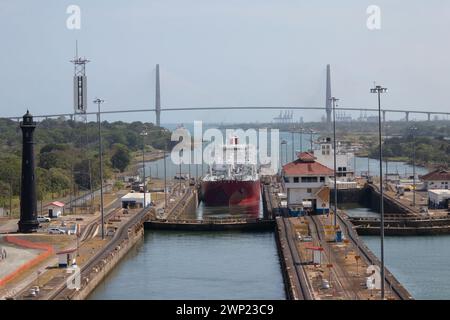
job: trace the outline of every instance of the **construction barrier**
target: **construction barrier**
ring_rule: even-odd
[[[54,253],[54,249],[51,245],[40,243],[36,243],[16,237],[10,236],[5,236],[4,239],[7,242],[19,246],[31,249],[44,250],[38,256],[30,260],[22,265],[17,269],[11,273],[0,279],[0,287],[11,281],[24,272],[28,270],[42,262]]]

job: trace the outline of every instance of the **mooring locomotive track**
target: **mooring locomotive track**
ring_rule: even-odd
[[[344,229],[344,232],[363,258],[371,265],[376,265],[381,266],[379,259],[371,252],[365,244],[363,244],[353,227],[353,226],[348,220],[344,219],[338,211],[337,217],[341,227]],[[396,296],[399,300],[412,300],[413,298],[411,295],[390,272],[386,267],[385,269],[385,281],[388,286]]]
[[[89,260],[86,264],[81,267],[80,271],[80,275],[81,279],[89,279],[89,275],[93,272],[95,272],[95,268],[99,263],[105,259],[119,246],[122,241],[127,239],[129,234],[132,230],[132,227],[141,226],[148,218],[151,208],[145,208],[138,213],[128,221],[124,225],[120,227],[113,237],[105,247],[91,258]],[[67,288],[67,285],[64,283],[61,287],[54,291],[52,295],[48,298],[49,300],[66,299],[70,299],[76,292],[75,290]]]

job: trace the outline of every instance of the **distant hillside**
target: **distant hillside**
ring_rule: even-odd
[[[65,195],[72,189],[79,190],[90,190],[90,182],[95,187],[100,186],[98,148],[98,122],[83,123],[60,119],[50,119],[39,122],[35,132],[35,144],[37,172],[38,198],[42,199],[50,196]],[[151,123],[133,122],[134,123],[116,122],[111,123],[104,121],[102,125],[103,155],[105,171],[105,179],[112,175],[112,171],[124,171],[130,162],[132,153],[142,150],[143,140],[141,133],[145,126],[148,134],[145,139],[147,148],[163,149],[166,143],[170,146],[170,131],[156,126]],[[17,122],[0,118],[0,207],[8,206],[11,186],[15,197],[19,196],[21,161],[21,146],[22,134]]]

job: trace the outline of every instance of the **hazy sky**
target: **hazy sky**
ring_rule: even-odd
[[[72,84],[73,67],[69,61],[74,55],[75,39],[79,41],[79,53],[92,61],[87,66],[89,102],[98,96],[106,100],[105,109],[154,107],[155,63],[161,66],[162,107],[199,106],[322,106],[325,102],[325,68],[328,63],[332,65],[333,94],[341,99],[341,105],[375,107],[376,99],[368,92],[374,81],[389,88],[389,94],[382,98],[385,107],[449,111],[448,92],[450,88],[450,0],[385,0],[344,0],[298,1],[283,0],[169,0],[151,1],[85,0],[81,1],[43,0],[0,0],[0,60],[2,76],[0,80],[0,116],[15,116],[23,114],[28,107],[33,114],[66,113],[73,111]],[[162,122],[189,122],[195,120],[222,121],[267,121],[277,115],[277,111],[163,113]],[[73,3],[81,8],[81,30],[70,30],[66,27],[67,7]],[[365,11],[370,4],[381,7],[381,30],[371,31],[366,26],[368,15]],[[127,114],[113,119],[154,121],[154,114]],[[320,120],[322,112],[295,112],[295,119]],[[91,102],[89,110],[95,109]]]

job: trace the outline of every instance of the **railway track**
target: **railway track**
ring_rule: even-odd
[[[353,290],[351,295],[344,287],[351,288],[352,284],[348,281],[351,277],[348,273],[345,268],[342,268],[340,264],[336,263],[331,263],[338,260],[332,249],[329,243],[327,243],[325,239],[322,224],[317,216],[310,216],[308,217],[312,224],[313,228],[315,229],[314,231],[317,235],[321,247],[325,249],[328,254],[327,257],[328,263],[333,265],[332,272],[334,276],[336,283],[338,283],[342,290],[342,294],[346,297],[346,299],[350,300],[356,297],[356,299],[362,299],[359,293]],[[345,287],[342,281],[344,281],[346,286]]]
[[[289,234],[293,235],[288,219],[284,218],[281,218],[283,225],[284,230],[285,228],[286,240],[291,256],[293,261],[295,274],[298,280],[299,286],[301,297],[298,298],[301,300],[313,300],[312,292],[312,288],[310,288],[309,282],[305,271],[303,266],[293,239]]]
[[[101,217],[99,217],[94,220],[84,227],[84,229],[81,234],[79,239],[80,243],[82,243],[91,238],[94,234],[96,228],[100,225],[101,221]],[[65,281],[64,277],[58,276],[48,282],[50,286],[61,286],[64,281]],[[30,298],[26,296],[30,288],[29,285],[15,294],[15,297],[24,298],[22,297]],[[118,212],[121,208],[114,208],[107,212],[108,213],[104,216],[105,222],[114,214]]]
[[[128,221],[116,232],[111,240],[104,248],[91,258],[89,260],[86,264],[81,267],[80,272],[81,279],[85,279],[93,270],[96,265],[105,258],[128,236],[128,232],[130,228],[145,219],[146,215],[150,213],[150,207],[142,210],[138,213],[132,218]],[[72,289],[68,289],[65,283],[64,283],[47,299],[52,300],[61,299],[68,299],[76,292]],[[109,214],[111,214],[116,210],[114,210]]]
[[[280,217],[282,222],[281,226],[284,230],[284,234],[286,235],[286,242],[288,246],[289,251],[293,261],[294,269],[296,277],[296,282],[299,289],[299,293],[302,295],[297,299],[302,300],[313,300],[312,291],[310,287],[308,279],[297,250],[294,239],[289,234],[293,235],[288,219],[284,217]],[[273,212],[272,194],[270,190],[267,192],[267,196],[271,211]]]
[[[372,265],[376,265],[380,266],[381,264],[378,259],[373,253],[369,253],[369,249],[363,244],[362,245],[356,232],[353,228],[353,226],[350,222],[346,220],[338,213],[337,215],[340,226],[344,228],[347,237],[353,244],[357,249],[362,257],[366,260],[366,262]],[[398,288],[399,283],[391,273],[385,268],[385,281],[389,288],[390,287],[393,293],[401,300],[413,300],[412,296],[406,291]]]

